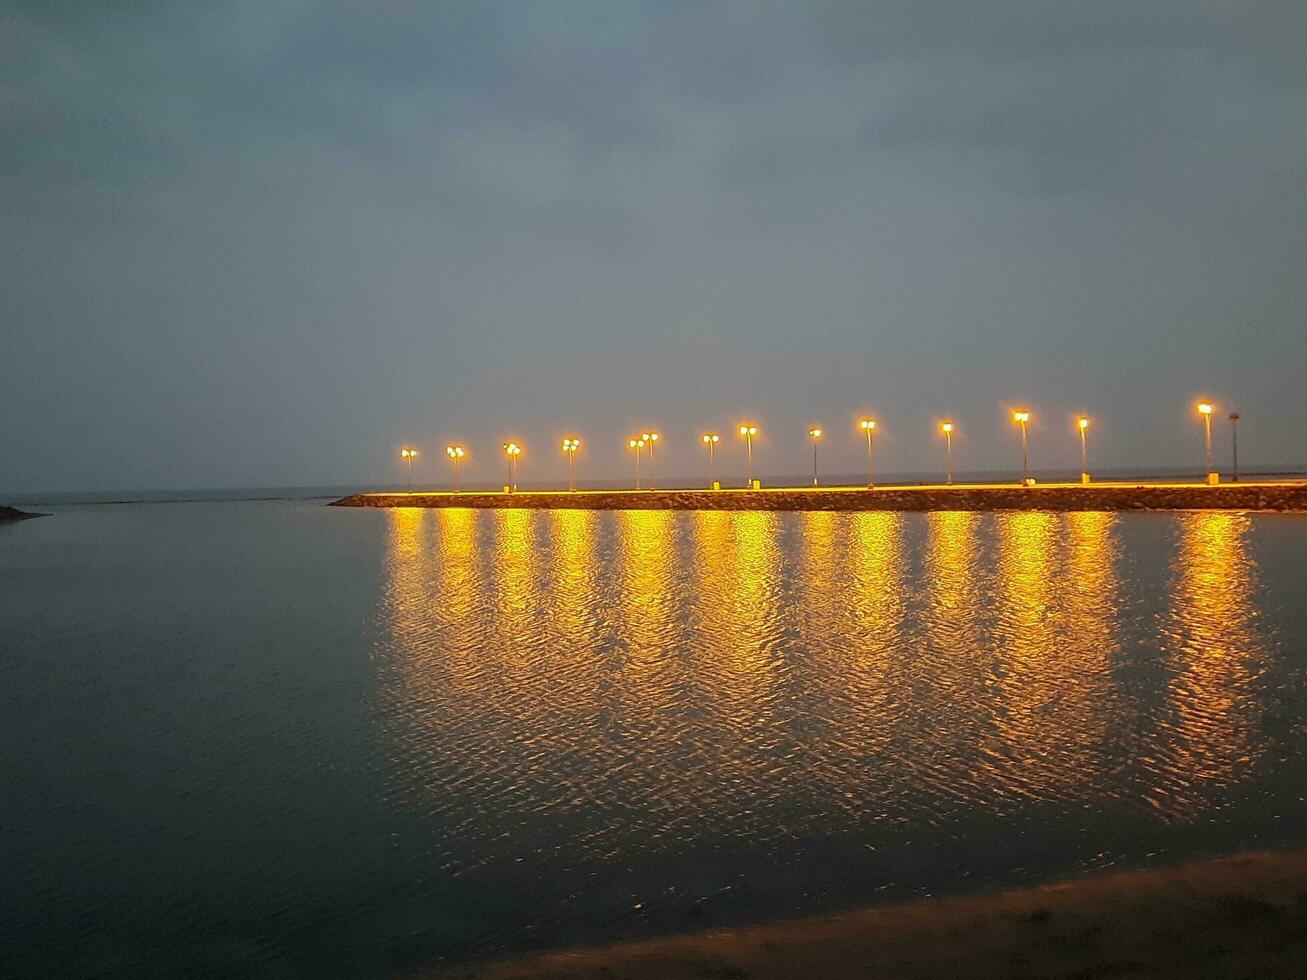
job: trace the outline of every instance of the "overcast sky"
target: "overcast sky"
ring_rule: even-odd
[[[858,471],[860,412],[882,420],[878,456],[886,471],[943,467],[937,420],[955,418],[960,469],[1020,465],[1009,408],[1029,404],[1034,466],[1076,467],[1075,413],[1090,413],[1097,466],[1202,465],[1202,432],[1192,405],[1204,393],[1219,403],[1218,452],[1228,459],[1228,410],[1241,411],[1240,458],[1256,465],[1307,462],[1307,3],[1246,0],[904,0],[898,3],[424,3],[410,2],[0,3],[0,491],[377,483],[399,478],[398,447],[412,441],[433,480],[450,439],[469,446],[472,478],[498,479],[505,437],[524,441],[523,479],[562,477],[561,435],[583,437],[582,473],[617,477],[630,469],[625,436],[644,425],[660,428],[663,473],[703,470],[698,432],[721,430],[726,469],[743,467],[732,425],[746,418],[762,426],[757,462],[764,475],[804,471],[808,426],[825,424],[827,468]]]

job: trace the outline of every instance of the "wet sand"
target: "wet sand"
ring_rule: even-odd
[[[1295,978],[1307,976],[1307,850],[1248,854],[1173,867],[1093,876],[1062,884],[976,896],[927,900],[837,915],[600,948],[543,954],[518,960],[464,967],[438,976],[500,980],[517,977],[622,978],[705,977],[728,978],[1051,978],[1200,977]]]

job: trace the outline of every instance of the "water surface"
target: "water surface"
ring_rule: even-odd
[[[1105,868],[1304,842],[1307,680],[1307,518],[1229,514],[836,514],[343,510],[290,501],[75,507],[0,530],[0,669],[3,673],[0,932],[18,972],[384,976],[453,960],[799,915],[919,895],[1033,882]]]

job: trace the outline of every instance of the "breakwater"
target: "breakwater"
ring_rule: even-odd
[[[394,508],[401,507],[503,509],[671,510],[868,511],[987,511],[1020,510],[1070,511],[1225,510],[1280,512],[1307,511],[1307,482],[1226,484],[1215,486],[1195,484],[1122,484],[1021,486],[1002,485],[860,488],[828,488],[619,490],[570,492],[562,491],[387,493],[356,494],[333,502],[333,506]]]

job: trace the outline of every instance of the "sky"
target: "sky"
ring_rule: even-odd
[[[1229,459],[1229,410],[1240,411],[1239,454],[1245,466],[1307,463],[1307,5],[1296,0],[906,0],[882,3],[375,2],[0,2],[0,492],[395,483],[401,444],[420,447],[418,481],[444,480],[446,443],[468,446],[468,480],[502,481],[504,439],[523,443],[522,481],[565,479],[560,437],[579,434],[581,477],[624,478],[632,469],[627,436],[656,427],[661,473],[697,475],[705,468],[699,432],[720,431],[722,475],[744,471],[737,423],[758,424],[757,469],[765,478],[809,468],[808,427],[824,426],[823,469],[857,473],[863,464],[859,415],[878,417],[877,465],[886,473],[943,469],[939,420],[956,421],[958,469],[1019,468],[1013,406],[1030,407],[1033,467],[1077,469],[1076,414],[1091,416],[1091,468],[1203,467],[1199,395],[1216,400],[1218,461]]]

